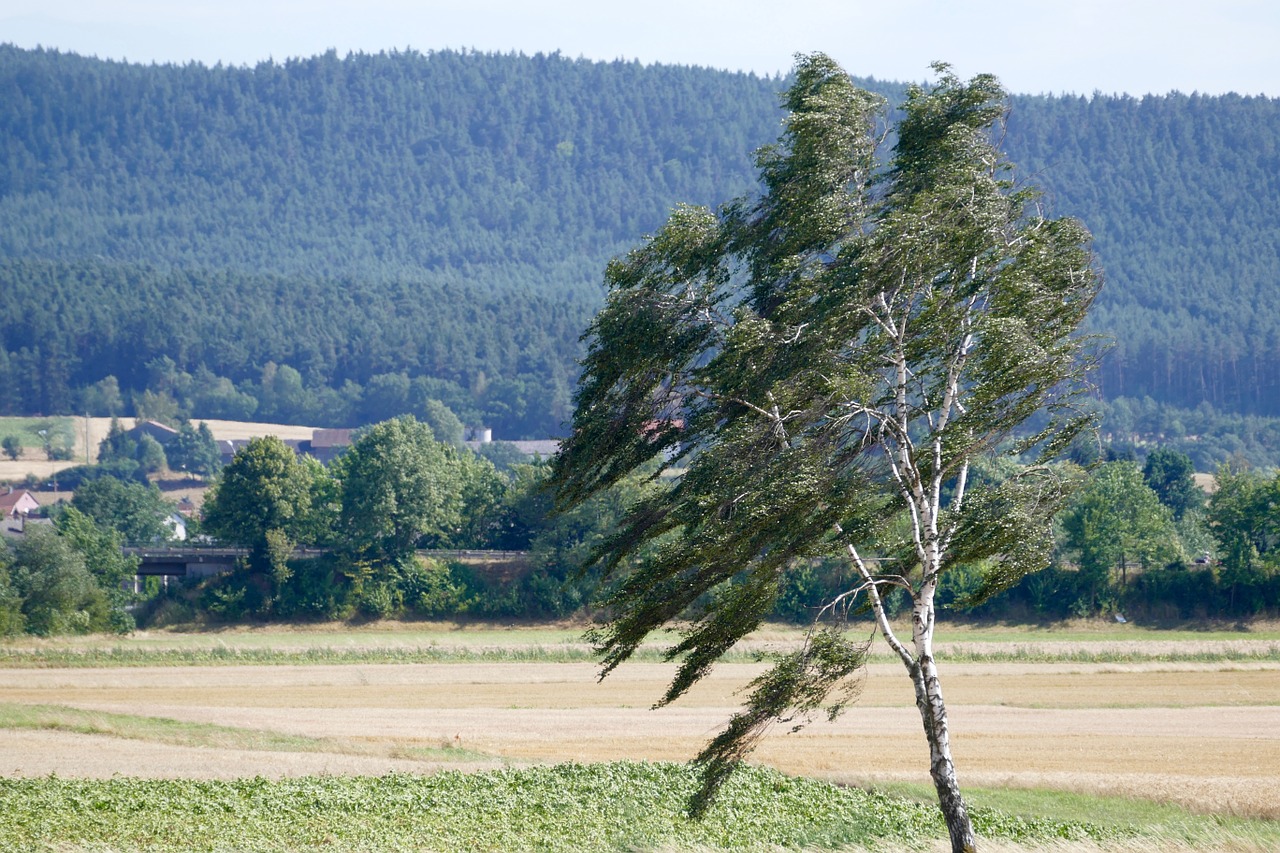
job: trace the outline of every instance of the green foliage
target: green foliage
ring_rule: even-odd
[[[1269,479],[1255,472],[1224,465],[1217,472],[1217,488],[1210,498],[1207,519],[1219,546],[1222,566],[1221,581],[1230,588],[1231,605],[1249,613],[1280,607],[1280,473]]]
[[[472,470],[458,449],[437,442],[430,427],[408,415],[375,425],[364,431],[335,465],[335,476],[341,483],[341,529],[345,543],[363,558],[390,564],[407,557],[424,537],[446,541],[462,527],[465,502],[464,491],[469,482],[477,492],[483,492],[482,475]]]
[[[82,484],[105,478],[110,478],[125,482],[132,482],[147,486],[151,483],[141,470],[136,460],[130,458],[126,459],[113,459],[93,465],[79,465],[59,471],[57,475],[59,484],[69,490],[78,490]]]
[[[71,502],[72,507],[87,516],[100,527],[117,532],[125,543],[144,545],[170,540],[171,531],[164,521],[175,511],[173,505],[169,503],[155,485],[121,480],[108,475],[82,483],[76,489]]]
[[[168,388],[158,391],[146,390],[136,393],[132,397],[135,418],[138,422],[155,421],[170,426],[178,426],[188,415]]]
[[[499,471],[509,476],[513,475],[516,467],[529,462],[529,457],[511,442],[503,441],[492,441],[479,445],[474,452],[488,460]]]
[[[462,444],[464,431],[463,423],[449,407],[439,400],[429,398],[423,401],[419,418],[430,427],[437,441],[457,446]]]
[[[777,130],[779,80],[703,69],[452,51],[313,57],[257,67],[139,66],[4,45],[0,63],[0,126],[9,144],[0,153],[0,281],[8,298],[0,313],[0,412],[122,412],[123,398],[152,393],[170,414],[247,419],[260,410],[295,422],[358,425],[406,412],[428,420],[413,386],[405,403],[382,393],[387,377],[403,376],[469,423],[488,423],[505,437],[558,435],[569,409],[579,332],[599,303],[598,271],[634,234],[654,232],[677,199],[709,205],[753,186],[751,151]],[[1280,362],[1274,347],[1280,316],[1269,296],[1280,273],[1267,223],[1280,195],[1280,171],[1271,167],[1280,133],[1280,99],[1172,94],[1137,97],[1016,97],[1003,141],[1062,211],[1091,222],[1110,282],[1090,323],[1118,340],[1099,377],[1106,398],[1152,399],[1191,412],[1203,403],[1231,416],[1280,413]],[[269,362],[300,375],[301,387],[277,388],[261,380]],[[905,98],[905,86],[869,83],[896,105]],[[1232,452],[1216,438],[1205,471]],[[146,367],[168,356],[170,373]]]
[[[6,435],[0,444],[5,454],[10,460],[15,461],[22,455],[23,449],[21,441],[17,436],[11,435]]]
[[[15,387],[0,411],[70,411],[76,388],[93,388],[110,376],[150,414],[157,409],[142,395],[166,396],[194,416],[284,418],[293,422],[358,425],[408,413],[434,422],[414,387],[404,401],[399,377],[433,383],[428,394],[468,423],[486,423],[506,438],[554,435],[567,416],[580,330],[599,301],[598,270],[628,235],[654,228],[676,197],[715,198],[750,186],[749,151],[776,123],[772,80],[689,68],[654,73],[637,63],[594,63],[561,57],[442,52],[319,57],[257,68],[136,67],[5,46],[0,54],[0,91],[21,91],[21,101],[67,117],[69,125],[29,117],[8,98],[0,99],[0,126],[15,144],[0,153],[0,222],[26,221],[24,228],[0,228],[0,277],[14,307],[0,321]],[[143,367],[167,355],[177,363],[168,377]],[[448,424],[440,440],[456,441]]]
[[[1227,414],[1280,414],[1275,339],[1280,316],[1268,296],[1280,274],[1280,254],[1251,247],[1268,244],[1261,231],[1273,193],[1280,191],[1280,176],[1261,164],[1276,153],[1280,98],[1170,94],[1166,95],[1019,97],[1009,119],[1007,140],[1011,154],[1044,184],[1058,205],[1091,224],[1108,282],[1089,321],[1091,328],[1115,336],[1115,346],[1100,366],[1098,382],[1105,397],[1147,398],[1191,412],[1203,404]],[[1187,424],[1187,435],[1201,434]]]
[[[145,475],[159,472],[167,466],[167,460],[164,448],[155,438],[147,434],[142,434],[137,441],[136,459],[140,472]]]
[[[84,388],[81,394],[81,404],[79,408],[89,415],[100,417],[105,416],[115,417],[123,413],[125,407],[118,380],[114,375],[109,375]]]
[[[201,421],[198,428],[193,428],[188,420],[180,424],[178,435],[170,441],[165,450],[168,464],[171,469],[188,473],[200,477],[213,476],[221,466],[221,456],[211,431],[206,423]]]
[[[455,463],[459,471],[462,505],[461,519],[457,528],[451,533],[434,540],[437,546],[459,548],[484,548],[488,546],[499,523],[502,502],[508,489],[508,481],[487,458],[464,450],[459,450],[455,455]]]
[[[1086,361],[1077,331],[1097,289],[1086,230],[1073,219],[1045,219],[1028,190],[1015,188],[991,135],[1005,108],[1004,93],[990,75],[962,82],[941,65],[935,86],[909,89],[888,162],[877,151],[884,102],[856,86],[833,61],[821,54],[801,57],[783,100],[789,111],[781,141],[757,154],[763,191],[720,210],[679,206],[661,231],[607,269],[608,300],[591,327],[571,432],[553,466],[559,504],[573,509],[650,462],[674,476],[637,501],[591,556],[616,585],[605,600],[608,617],[596,636],[606,674],[628,658],[651,633],[678,621],[679,638],[666,652],[679,668],[661,702],[673,702],[776,607],[787,573],[809,560],[842,556],[858,569],[854,581],[825,603],[827,614],[843,619],[864,592],[882,617],[881,591],[903,590],[913,606],[914,644],[894,646],[913,674],[932,662],[933,596],[941,575],[957,565],[985,566],[982,595],[995,594],[1048,562],[1051,519],[1074,483],[1062,470],[1044,465],[1089,424],[1074,407]],[[818,667],[832,678],[787,675],[803,657],[782,663],[706,757],[708,794],[768,722],[815,707],[813,691],[833,690],[849,669]],[[1003,456],[1013,465],[1001,478],[968,477],[972,461]],[[1035,435],[1013,444],[1010,436],[1035,414],[1043,413]],[[956,831],[968,822],[961,806],[947,815]]]
[[[121,850],[208,851],[225,849],[302,850],[333,843],[335,838],[368,851],[473,849],[527,851],[579,851],[657,849],[743,850],[839,848],[854,845],[924,845],[943,831],[935,808],[881,793],[793,777],[763,768],[746,769],[727,784],[722,802],[700,822],[687,821],[680,806],[697,783],[689,769],[677,765],[619,762],[588,765],[567,764],[474,773],[395,774],[379,777],[317,777],[215,781],[119,779],[73,780],[54,777],[0,780],[0,846],[13,849],[73,847],[104,843]],[[1065,839],[1107,841],[1129,833],[1081,822],[1022,818],[985,810],[974,817],[987,837],[1029,843]],[[163,799],[166,809],[139,807]]]
[[[135,628],[134,619],[128,608],[134,597],[124,591],[124,584],[134,578],[140,561],[136,556],[125,556],[122,552],[122,534],[113,525],[100,525],[77,508],[74,503],[57,515],[56,526],[58,532],[70,546],[82,556],[88,569],[105,595],[110,607],[108,618],[110,629],[118,633],[127,633]]]
[[[204,501],[203,530],[224,542],[250,548],[249,566],[213,582],[202,594],[202,604],[225,620],[236,620],[248,614],[268,615],[292,573],[288,560],[294,546],[327,541],[335,522],[334,486],[327,471],[314,460],[300,461],[294,451],[274,436],[252,439],[222,471]]]
[[[1102,402],[1099,407],[1104,451],[1122,452],[1140,447],[1157,447],[1189,456],[1196,471],[1211,472],[1224,463],[1242,461],[1257,467],[1271,467],[1280,463],[1280,417],[1237,413],[1216,408],[1208,402],[1201,401],[1193,407],[1172,405],[1148,397],[1138,398],[1121,397]]]
[[[1095,578],[1106,578],[1113,568],[1126,569],[1129,562],[1147,568],[1164,565],[1185,558],[1169,509],[1161,504],[1157,495],[1143,481],[1142,473],[1133,462],[1112,462],[1100,467],[1064,514],[1062,522],[1067,546],[1078,551],[1081,571]]]
[[[8,637],[22,633],[26,624],[26,618],[22,611],[22,594],[12,583],[10,570],[11,560],[9,553],[0,555],[0,637]]]
[[[825,710],[827,718],[832,721],[855,695],[855,686],[846,679],[865,664],[871,640],[851,644],[839,629],[824,629],[811,636],[800,650],[781,656],[772,668],[752,681],[744,709],[734,715],[724,730],[705,747],[694,762],[704,768],[699,788],[690,801],[690,816],[704,817],[720,790],[773,721],[790,724],[816,712],[829,698],[834,689],[842,692]],[[793,732],[801,728],[798,724],[792,727]]]
[[[1205,496],[1194,483],[1194,467],[1191,458],[1184,453],[1164,448],[1157,448],[1148,454],[1142,471],[1144,481],[1156,494],[1162,504],[1169,508],[1175,521],[1181,520],[1187,511],[1203,507]]]
[[[471,605],[466,586],[458,575],[453,564],[429,560],[416,559],[404,572],[405,600],[415,614],[428,618],[435,618],[456,616],[467,612]]]
[[[300,461],[294,451],[273,435],[251,440],[223,470],[204,502],[204,527],[207,532],[227,543],[243,545],[259,551],[266,548],[266,534],[270,529],[283,531],[297,541],[305,541],[299,534],[306,529],[312,513],[316,471]]]
[[[351,615],[350,586],[347,577],[342,571],[343,563],[332,554],[317,557],[290,561],[287,576],[279,588],[273,611],[282,618],[328,620],[345,619]]]
[[[98,453],[98,460],[100,464],[126,460],[136,462],[138,451],[138,443],[129,436],[117,418],[113,416],[107,434],[99,444]]]
[[[9,584],[21,603],[22,626],[27,633],[43,636],[66,633],[86,633],[107,629],[112,625],[106,595],[86,566],[84,555],[76,551],[69,542],[48,526],[31,526],[22,537],[7,546]]]

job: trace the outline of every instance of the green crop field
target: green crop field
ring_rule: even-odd
[[[92,849],[107,838],[115,849],[159,851],[302,850],[324,847],[348,850],[508,850],[512,851],[693,849],[754,850],[816,848],[825,849],[878,842],[921,843],[940,837],[944,831],[936,809],[904,798],[792,777],[758,767],[737,775],[707,819],[694,823],[683,816],[683,802],[694,786],[694,775],[683,765],[637,763],[604,763],[589,765],[569,764],[477,773],[446,772],[428,776],[396,774],[378,777],[313,777],[274,782],[259,778],[228,782],[36,779],[0,781],[6,819],[0,823],[0,846],[4,849]],[[1026,841],[1057,839],[1103,840],[1133,835],[1132,831],[1050,819],[1027,819],[979,808],[974,823],[986,837]]]

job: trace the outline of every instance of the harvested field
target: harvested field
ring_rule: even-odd
[[[331,753],[200,748],[74,731],[0,729],[1,772],[10,775],[225,777],[378,772],[476,764],[476,752],[503,762],[633,759],[689,759],[731,715],[741,688],[761,670],[758,664],[725,664],[672,708],[649,710],[673,671],[667,664],[629,664],[598,685],[594,665],[577,663],[447,663],[394,665],[228,666],[0,670],[0,697],[7,703],[56,706],[327,739]],[[962,785],[1038,787],[1159,799],[1207,812],[1280,818],[1280,663],[1092,663],[946,663],[943,670]],[[754,759],[793,773],[847,781],[926,781],[927,756],[908,682],[896,664],[871,665],[858,700],[836,723],[816,722],[798,734],[774,733],[765,739]],[[442,747],[462,747],[458,763],[437,752],[427,759],[396,757]]]
[[[112,419],[107,417],[77,417],[72,418],[76,440],[73,460],[49,462],[39,448],[27,447],[18,460],[0,459],[0,481],[19,481],[30,473],[48,481],[56,471],[90,461],[96,461],[98,446],[108,433]],[[266,435],[275,435],[284,439],[311,439],[314,427],[265,423],[207,420],[215,439],[222,440],[246,439]],[[136,419],[123,417],[118,419],[125,430],[135,426]],[[0,418],[0,430],[5,419]]]

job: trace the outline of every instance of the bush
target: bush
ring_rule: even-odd
[[[285,618],[321,619],[326,620],[347,618],[351,615],[350,596],[350,584],[347,578],[339,569],[337,561],[331,554],[320,557],[289,561],[290,575],[279,587],[274,611]]]
[[[455,571],[455,564],[414,558],[411,565],[404,568],[401,582],[404,600],[410,609],[418,615],[429,618],[436,618],[459,615],[468,611],[471,603],[465,578]]]

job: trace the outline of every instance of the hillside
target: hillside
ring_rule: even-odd
[[[718,203],[754,185],[750,151],[778,135],[780,80],[693,68],[455,52],[325,56],[246,68],[132,65],[0,45],[0,397],[0,414],[131,411],[128,397],[149,389],[144,406],[181,406],[197,417],[345,425],[444,403],[467,424],[486,423],[503,439],[557,434],[569,410],[582,329],[599,302],[602,265],[656,227],[675,202]],[[1242,414],[1280,415],[1280,223],[1280,100],[1175,95],[1139,98],[1014,97],[1005,143],[1019,178],[1043,186],[1052,212],[1079,215],[1092,228],[1107,283],[1092,322],[1119,342],[1099,373],[1102,393]],[[901,86],[863,81],[895,98]]]

